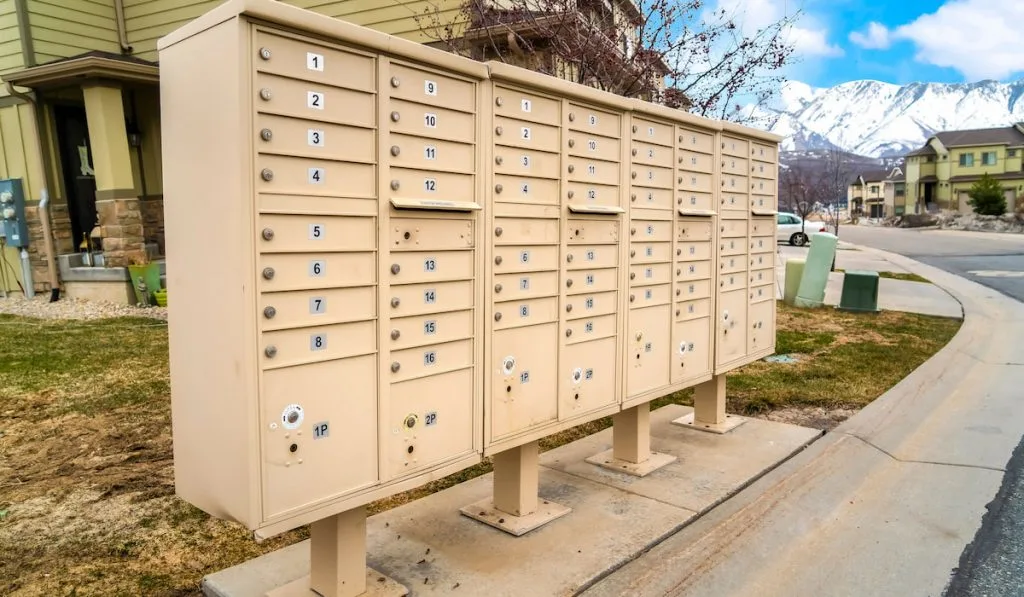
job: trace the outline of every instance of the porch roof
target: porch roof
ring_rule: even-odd
[[[133,57],[99,51],[91,51],[79,55],[28,68],[4,75],[4,81],[20,87],[33,89],[74,85],[90,79],[101,79],[155,84],[159,82],[159,69],[156,63]]]
[[[938,177],[935,175],[927,175],[919,178],[918,182],[923,183],[938,182]]]

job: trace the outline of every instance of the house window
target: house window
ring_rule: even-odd
[[[879,186],[877,185],[872,185],[870,188],[870,193],[873,195],[877,196],[879,192]]]
[[[934,162],[935,160],[935,156],[928,156],[926,159],[927,162]]]
[[[983,152],[981,155],[981,161],[982,165],[987,166],[992,166],[996,165],[997,157],[997,153],[993,151],[991,152]]]
[[[959,155],[959,166],[964,167],[972,167],[974,164],[974,157],[973,153],[964,153]]]
[[[1007,152],[1007,156],[1010,157],[1015,157],[1017,153],[1017,149],[1008,149]]]

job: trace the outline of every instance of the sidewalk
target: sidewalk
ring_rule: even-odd
[[[865,257],[881,259],[933,281],[963,304],[964,326],[949,345],[887,393],[833,431],[714,510],[583,593],[589,597],[631,595],[754,596],[940,596],[965,546],[973,540],[987,505],[998,491],[1006,464],[1024,432],[1024,401],[1019,400],[1023,361],[1017,348],[1024,331],[1024,305],[983,286],[899,256],[862,248]]]

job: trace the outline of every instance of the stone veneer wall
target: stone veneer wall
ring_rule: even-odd
[[[164,221],[163,203],[163,199],[162,195],[153,195],[141,199],[140,203],[144,233],[144,238],[147,243],[155,243],[157,246],[157,251],[160,256],[165,255]]]
[[[100,225],[105,265],[109,267],[121,267],[143,262],[146,258],[145,242],[142,216],[139,198],[116,198],[100,200],[96,202]]]

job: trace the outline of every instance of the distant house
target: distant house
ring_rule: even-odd
[[[873,218],[878,218],[896,215],[902,215],[906,210],[905,174],[899,165],[887,170],[873,170],[860,173],[848,186],[847,197],[852,212]]]
[[[908,211],[925,211],[950,210],[968,213],[973,211],[968,202],[968,189],[986,172],[1001,182],[1010,213],[1024,196],[1024,169],[1021,164],[1024,151],[1024,122],[1009,127],[940,132],[929,138],[925,145],[906,155],[906,182]]]

